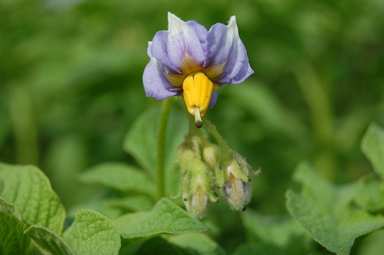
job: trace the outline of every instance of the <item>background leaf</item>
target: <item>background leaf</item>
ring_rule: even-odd
[[[176,235],[169,237],[168,240],[169,241],[174,244],[185,249],[194,251],[196,253],[200,255],[224,255],[225,253],[223,249],[220,246],[207,236],[201,233],[185,233],[187,234]]]
[[[303,188],[301,193],[297,193],[290,190],[287,193],[287,207],[291,215],[307,230],[311,237],[329,250],[340,255],[348,255],[356,238],[378,229],[384,226],[384,217],[380,216],[373,216],[360,209],[353,207],[350,203],[353,191],[348,187],[335,187],[324,181],[319,181],[320,177],[315,174],[314,170],[307,165],[301,165],[295,174],[297,180],[301,180]],[[322,185],[309,185],[319,183]]]
[[[126,164],[120,163],[105,163],[100,165],[93,167],[84,173],[80,177],[83,182],[89,183],[100,184],[106,187],[110,188],[124,192],[131,192],[129,191],[137,192],[154,196],[155,189],[155,185],[147,175],[142,170],[132,166]]]
[[[362,144],[362,149],[365,154],[372,164],[376,172],[384,179],[384,130],[380,127],[374,124],[371,124],[363,139]]]
[[[250,239],[256,242],[261,240],[267,243],[273,244],[280,247],[285,247],[289,245],[293,240],[301,239],[303,242],[308,240],[306,234],[301,226],[295,221],[289,218],[274,216],[267,216],[261,215],[249,210],[242,216],[245,227],[249,233],[252,237],[254,238]]]
[[[140,164],[144,168],[149,171],[150,175],[155,179],[156,161],[156,151],[160,109],[157,107],[148,110],[141,115],[135,122],[125,139],[124,144],[124,149],[133,156]],[[177,148],[181,143],[187,132],[188,123],[186,114],[181,112],[177,107],[173,107],[170,114],[166,135],[165,152],[166,150],[165,158],[166,180],[167,194],[176,194],[178,189],[178,184],[177,184],[179,172],[175,170],[176,156]]]

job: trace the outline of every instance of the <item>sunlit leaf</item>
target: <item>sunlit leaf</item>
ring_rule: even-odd
[[[189,232],[203,231],[208,230],[203,223],[194,218],[170,200],[165,198],[161,200],[153,207],[151,211],[128,214],[114,220],[114,224],[124,238],[135,238],[150,237],[161,234],[177,234]]]
[[[102,255],[117,255],[121,246],[119,234],[115,230],[111,221],[104,216],[94,211],[88,210],[81,210],[76,214],[74,223],[70,227],[64,234],[64,239],[76,254],[87,255],[91,255],[95,254]]]
[[[44,226],[56,233],[61,233],[65,216],[65,211],[59,199],[53,190],[46,176],[38,169],[32,166],[13,166],[5,164],[0,164],[0,181],[3,183],[3,187],[0,191],[0,196],[9,203],[13,204],[17,212],[20,213],[22,220],[29,224]]]

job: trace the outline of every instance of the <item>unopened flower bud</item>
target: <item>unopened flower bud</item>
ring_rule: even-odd
[[[236,155],[232,161],[228,164],[225,170],[225,175],[224,194],[228,202],[233,209],[238,210],[243,210],[250,201],[251,197],[251,186],[249,182],[248,173],[249,175],[249,170],[246,163],[244,159],[240,158],[239,159],[240,155]]]
[[[203,152],[203,158],[210,168],[215,169],[218,165],[218,147],[215,145],[208,145],[204,147]]]
[[[209,172],[205,164],[199,158],[195,157],[190,158],[188,157],[188,162],[184,162],[183,177],[183,200],[187,210],[196,216],[200,218],[204,216],[207,206],[209,198],[210,186],[209,176]]]

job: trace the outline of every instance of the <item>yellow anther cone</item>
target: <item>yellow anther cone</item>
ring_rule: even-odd
[[[208,109],[211,99],[213,91],[215,86],[211,80],[202,72],[196,72],[198,73],[191,74],[186,77],[183,82],[183,96],[185,104],[187,109],[190,114],[194,115],[196,124],[201,121],[201,117],[205,115]]]

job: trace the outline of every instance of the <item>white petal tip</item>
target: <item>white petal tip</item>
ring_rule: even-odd
[[[184,21],[182,20],[174,14],[170,12],[168,12],[168,31],[171,32],[176,32],[182,30],[184,23]]]

